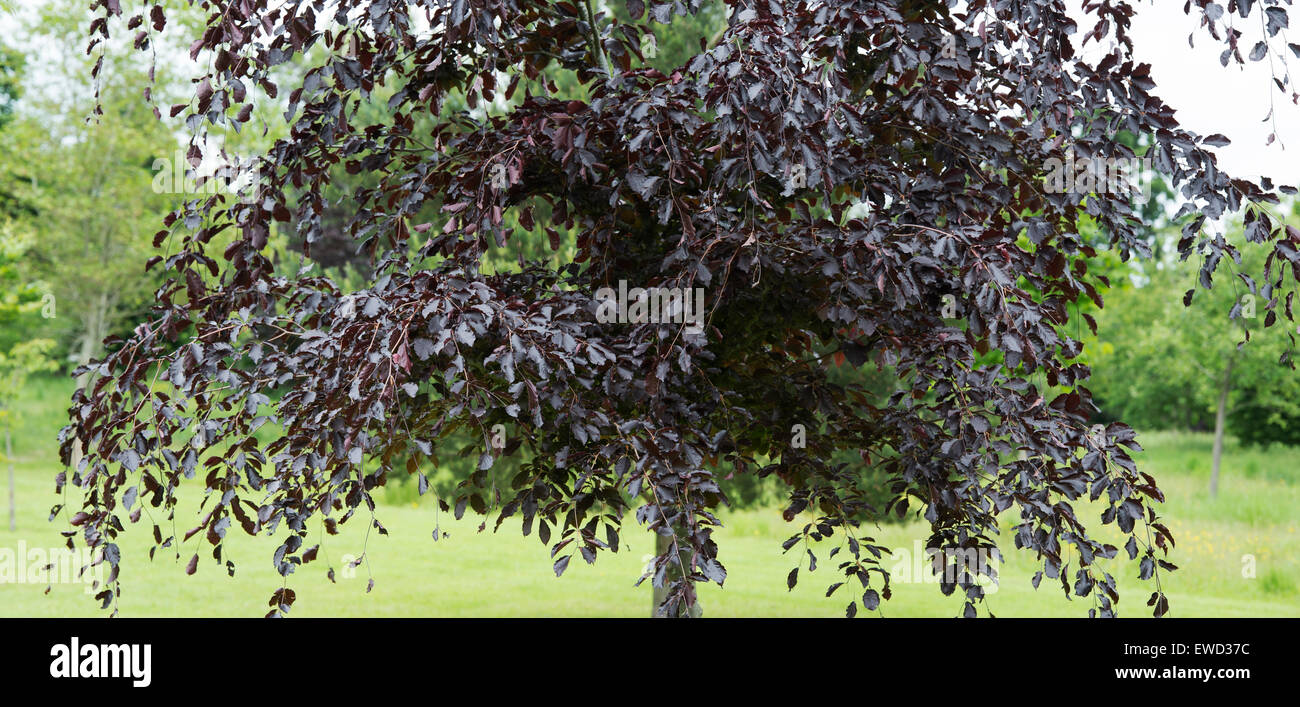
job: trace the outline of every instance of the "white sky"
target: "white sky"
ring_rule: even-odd
[[[1221,132],[1233,140],[1230,146],[1210,149],[1219,157],[1222,170],[1235,177],[1270,177],[1280,184],[1300,185],[1300,108],[1291,102],[1289,95],[1282,95],[1272,83],[1268,58],[1242,68],[1230,61],[1228,68],[1218,63],[1222,46],[1197,27],[1198,21],[1182,13],[1182,0],[1155,0],[1136,4],[1138,12],[1131,28],[1137,60],[1151,64],[1156,94],[1175,110],[1181,125],[1203,136]],[[1241,51],[1244,57],[1263,35],[1254,15],[1263,13],[1257,5],[1249,22],[1242,27]],[[1269,134],[1274,131],[1273,121],[1262,122],[1269,112],[1272,97],[1278,140],[1266,147]],[[1288,53],[1294,81],[1300,80],[1300,60]],[[1300,14],[1292,7],[1293,30],[1300,34]],[[1188,47],[1188,33],[1195,33],[1196,48]],[[1275,57],[1274,65],[1280,76],[1286,69]],[[1282,47],[1282,33],[1272,39],[1274,46]]]

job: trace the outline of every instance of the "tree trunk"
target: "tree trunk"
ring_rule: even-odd
[[[100,354],[102,342],[107,335],[110,303],[108,293],[101,293],[97,305],[93,307],[84,321],[84,330],[81,340],[81,349],[77,359],[78,365],[86,365]],[[84,450],[79,442],[74,441],[70,467],[75,470],[84,454]],[[76,378],[76,387],[88,390],[94,381],[94,377],[89,371]]]
[[[5,456],[8,466],[9,529],[12,532],[16,530],[15,474],[11,440],[11,430],[9,422],[5,422]]]
[[[680,569],[689,561],[689,551],[680,551],[679,557],[682,564],[671,563],[665,577],[665,586],[681,575]],[[667,596],[667,586],[662,587],[654,587],[651,617],[660,617],[659,608]],[[655,533],[656,543],[656,555],[663,555],[671,551],[672,541],[671,537]],[[690,609],[688,613],[679,607],[677,611],[677,618],[698,618],[702,617],[702,607],[698,600]]]
[[[1217,494],[1225,430],[1227,398],[1231,388],[1231,376],[1235,361],[1235,354],[1228,360],[1222,380],[1216,413],[1212,458],[1212,470],[1210,482],[1210,494],[1213,499]]]

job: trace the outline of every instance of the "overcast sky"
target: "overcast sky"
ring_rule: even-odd
[[[1177,118],[1185,127],[1202,135],[1221,133],[1233,139],[1232,145],[1214,149],[1225,172],[1237,177],[1269,176],[1280,183],[1300,184],[1300,108],[1273,86],[1267,58],[1244,69],[1231,62],[1226,69],[1218,62],[1222,47],[1197,27],[1197,21],[1183,14],[1180,0],[1156,0],[1152,3],[1138,3],[1138,14],[1133,23],[1134,50],[1138,60],[1151,64],[1156,94],[1177,111]],[[1263,33],[1254,16],[1262,11],[1257,6],[1250,21],[1243,28],[1242,53],[1246,55]],[[1266,147],[1268,135],[1274,131],[1273,121],[1262,122],[1270,111],[1270,96],[1273,100],[1278,141]],[[1300,80],[1300,60],[1291,55],[1292,80]],[[1188,33],[1195,33],[1196,48],[1188,47]],[[1275,67],[1280,76],[1286,68],[1274,59]],[[1274,38],[1274,45],[1280,46],[1281,35]]]

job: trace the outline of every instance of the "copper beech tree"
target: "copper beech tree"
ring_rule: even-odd
[[[726,550],[714,542],[726,475],[777,476],[788,493],[790,586],[820,559],[850,617],[891,597],[887,550],[875,538],[858,467],[828,461],[843,449],[889,475],[893,501],[874,512],[919,515],[930,525],[927,547],[993,552],[1013,545],[1042,565],[1031,581],[1056,583],[1102,617],[1117,613],[1116,572],[1154,579],[1148,604],[1158,617],[1169,610],[1159,579],[1174,539],[1156,514],[1161,491],[1134,463],[1135,431],[1119,423],[1097,428],[1077,332],[1096,325],[1079,304],[1101,304],[1106,279],[1089,266],[1100,248],[1143,259],[1151,254],[1131,192],[1088,179],[1053,188],[1048,173],[1066,158],[1102,164],[1136,156],[1121,135],[1143,137],[1150,166],[1181,198],[1181,255],[1200,259],[1203,288],[1235,249],[1206,230],[1204,221],[1244,210],[1247,239],[1272,245],[1265,269],[1246,278],[1270,325],[1291,315],[1300,233],[1269,214],[1287,188],[1229,177],[1208,149],[1228,139],[1188,132],[1155,94],[1149,66],[1136,62],[1129,30],[1133,2],[1088,0],[1080,28],[1062,0],[935,2],[917,0],[727,1],[725,27],[670,74],[649,67],[643,36],[700,10],[701,2],[474,0],[190,0],[208,19],[189,50],[199,68],[190,102],[168,112],[186,116],[195,156],[210,129],[252,124],[253,108],[287,116],[286,135],[261,155],[255,198],[198,197],[168,217],[149,265],[169,273],[149,321],[88,368],[93,382],[75,393],[61,444],[65,483],[85,492],[66,536],[101,551],[111,571],[99,599],[115,611],[122,584],[120,535],[144,516],[156,543],[194,567],[209,556],[234,572],[224,547],[230,532],[284,536],[272,559],[285,581],[271,596],[272,616],[291,610],[293,573],[324,562],[317,542],[351,520],[385,532],[372,492],[402,474],[420,486],[452,431],[475,434],[475,470],[439,501],[447,510],[519,523],[551,552],[555,572],[618,547],[628,520],[663,538],[647,573],[663,615],[695,615],[699,582],[725,583]],[[370,282],[350,292],[310,268],[278,266],[269,254],[281,233],[310,244],[320,236],[326,189],[344,173],[371,177],[346,193],[347,234],[373,265]],[[1288,15],[1278,0],[1191,1],[1185,8],[1224,63],[1286,58]],[[601,287],[704,291],[700,327],[672,315],[597,317]],[[120,31],[146,52],[170,26],[158,1],[95,0],[91,52]],[[485,271],[487,254],[544,234],[554,247],[572,235],[574,256]],[[940,584],[967,617],[977,615],[992,566],[960,566]],[[831,360],[892,370],[898,387],[886,401],[827,375]],[[1115,546],[1093,538],[1093,501],[1122,540]],[[385,120],[361,123],[354,115],[377,95],[387,96]],[[555,76],[577,76],[590,100],[561,96]],[[489,481],[504,454],[521,459],[508,484]],[[175,517],[182,493],[203,495],[196,519]],[[276,83],[291,57],[299,68],[291,88]],[[1289,75],[1275,72],[1275,88],[1291,94]],[[1014,518],[1010,537],[1000,537],[999,517]],[[1264,37],[1252,49],[1238,24]]]

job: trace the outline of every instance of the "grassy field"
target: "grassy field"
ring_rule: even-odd
[[[650,610],[650,589],[633,586],[652,547],[652,538],[628,522],[619,554],[602,553],[593,566],[576,560],[562,578],[554,577],[548,552],[535,537],[522,538],[516,524],[505,524],[500,533],[477,533],[478,518],[456,522],[406,486],[385,495],[377,513],[391,535],[366,538],[364,518],[322,544],[321,559],[288,578],[298,597],[292,616],[382,617],[557,616],[646,616]],[[1208,497],[1210,441],[1206,435],[1160,433],[1139,436],[1147,450],[1138,463],[1158,479],[1168,499],[1163,512],[1179,544],[1170,559],[1182,569],[1163,577],[1173,616],[1229,617],[1300,616],[1300,449],[1249,450],[1228,446],[1218,498]],[[148,525],[129,528],[122,542],[124,595],[119,610],[126,617],[215,616],[255,617],[266,613],[268,597],[281,584],[270,560],[278,541],[231,532],[228,550],[238,569],[231,579],[194,537],[179,553],[164,550],[150,562]],[[784,579],[797,557],[781,554],[780,543],[793,531],[776,510],[727,513],[717,539],[728,574],[725,588],[706,587],[701,594],[706,616],[842,616],[847,594],[824,598],[826,586],[837,580],[822,548],[818,571],[809,574],[805,557],[798,587],[787,592]],[[69,383],[44,379],[29,386],[16,412],[17,533],[0,524],[0,549],[61,547],[63,522],[47,522],[57,461],[52,438],[62,423]],[[1036,592],[1028,582],[1034,568],[1030,558],[1012,550],[1008,536],[1001,584],[986,605],[997,616],[1085,616],[1092,602],[1066,599],[1059,585],[1046,582]],[[45,595],[46,584],[0,583],[0,616],[104,616],[82,584],[58,583]],[[882,606],[885,617],[956,616],[962,602],[941,595],[934,583],[896,581],[893,598]],[[1111,569],[1121,584],[1121,616],[1148,616],[1149,584],[1136,580],[1137,565],[1116,560]],[[927,535],[923,523],[880,527],[874,536],[886,546],[911,552]],[[344,577],[344,558],[364,552],[370,562]],[[195,576],[185,576],[184,565],[197,550],[202,558]],[[1244,556],[1253,556],[1255,577],[1243,577]],[[194,517],[180,514],[176,525],[182,534]],[[431,538],[435,525],[451,535],[436,543]],[[328,562],[336,569],[336,585],[325,577]],[[1080,513],[1099,527],[1096,512]]]

